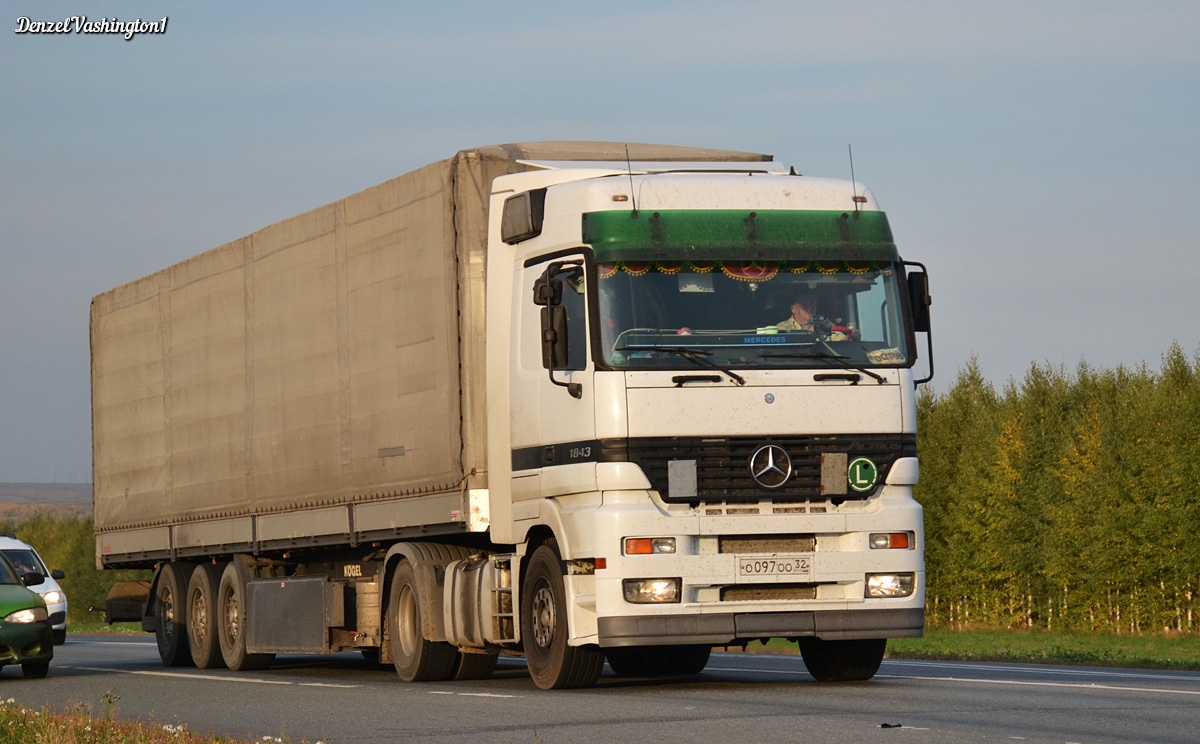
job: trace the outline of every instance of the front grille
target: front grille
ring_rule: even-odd
[[[601,461],[629,461],[639,465],[664,500],[679,502],[751,501],[768,500],[776,503],[832,498],[821,493],[821,454],[845,453],[850,461],[861,456],[870,457],[878,469],[878,483],[883,483],[891,466],[899,457],[916,457],[916,436],[909,434],[846,434],[842,435],[796,435],[790,436],[633,438],[626,440],[605,440],[600,443]],[[762,488],[752,477],[749,465],[751,456],[761,447],[769,444],[779,445],[787,452],[792,461],[793,475],[780,487],[773,489]],[[673,498],[669,492],[668,463],[677,460],[694,460],[696,464],[696,497]],[[835,501],[867,498],[872,494],[851,492],[833,497]]]
[[[723,587],[720,594],[720,600],[724,602],[744,602],[774,600],[813,600],[817,598],[817,584],[763,584],[761,585],[742,585]]]

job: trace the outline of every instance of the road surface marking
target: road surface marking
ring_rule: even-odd
[[[180,672],[166,672],[139,670],[129,670],[112,668],[66,665],[55,665],[59,668],[112,673],[211,681],[248,683],[272,685],[352,688],[358,688],[363,686],[356,684],[306,683],[281,680],[270,680],[232,675],[227,676]]]

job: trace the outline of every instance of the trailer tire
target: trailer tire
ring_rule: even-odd
[[[799,638],[799,647],[806,667],[811,675],[821,682],[863,681],[872,678],[878,670],[886,650],[887,639],[844,640],[828,641],[811,637]]]
[[[568,631],[566,593],[560,557],[553,545],[543,544],[536,549],[529,560],[523,584],[521,607],[522,641],[528,668],[535,684],[542,689],[566,689],[592,686],[602,673],[605,655],[596,645],[568,646]]]
[[[195,666],[203,669],[222,668],[226,665],[222,654],[217,627],[217,596],[221,573],[212,563],[204,563],[196,566],[188,583],[186,607],[188,620],[187,631],[190,653]]]
[[[406,682],[431,681],[445,681],[453,678],[458,664],[458,650],[449,643],[429,641],[424,637],[421,604],[421,591],[411,562],[405,559],[396,566],[392,580],[388,606],[389,640],[393,662],[399,676]]]
[[[222,572],[217,591],[217,628],[221,654],[227,667],[235,671],[251,671],[268,668],[274,659],[274,653],[248,653],[246,647],[246,588],[249,581],[249,570],[235,559],[227,564]]]
[[[188,580],[186,565],[172,562],[165,565],[160,569],[155,587],[154,612],[157,621],[155,635],[158,651],[163,664],[170,667],[187,666],[193,663],[188,642],[185,593]]]

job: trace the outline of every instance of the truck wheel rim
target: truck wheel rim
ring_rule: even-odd
[[[207,625],[208,615],[207,602],[205,596],[199,590],[193,598],[190,615],[192,619],[191,627],[197,641],[202,643],[208,638],[208,630]]]
[[[229,639],[235,642],[239,634],[238,601],[236,596],[231,590],[226,597],[224,604],[225,606],[225,625]]]
[[[398,635],[402,651],[407,656],[411,656],[417,647],[416,628],[416,605],[414,592],[408,585],[401,588],[398,604]]]
[[[169,643],[174,634],[174,617],[173,594],[170,588],[164,588],[159,599],[161,618],[160,626],[163,632],[163,636]]]
[[[532,603],[532,620],[534,640],[537,645],[542,648],[549,648],[553,641],[556,622],[556,612],[553,594],[549,587],[543,585],[538,588],[534,595]]]

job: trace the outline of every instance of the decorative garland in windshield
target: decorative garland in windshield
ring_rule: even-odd
[[[839,273],[862,275],[872,271],[887,274],[891,272],[890,264],[873,262],[828,261],[824,262],[812,261],[798,263],[780,262],[732,261],[728,262],[715,261],[682,262],[678,261],[620,261],[615,263],[599,265],[598,270],[600,279],[608,279],[621,270],[632,276],[642,276],[652,272],[670,275],[678,274],[686,267],[693,273],[706,274],[718,269],[731,279],[749,282],[765,282],[771,280],[781,271],[789,273],[819,273],[829,275]]]

